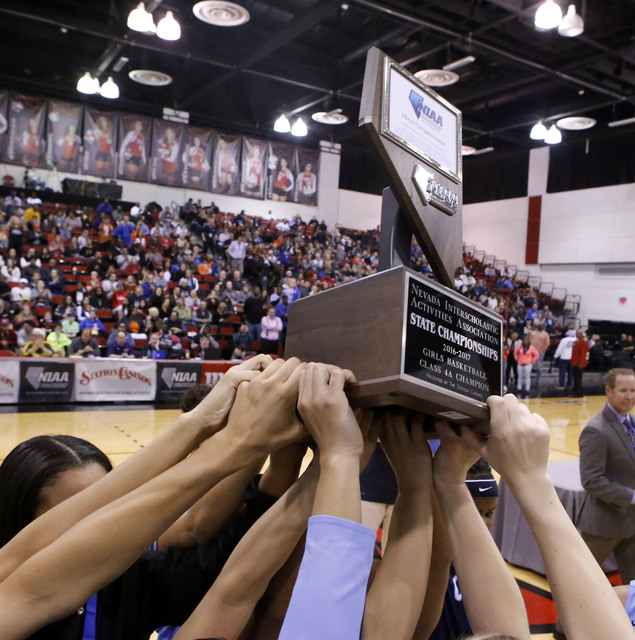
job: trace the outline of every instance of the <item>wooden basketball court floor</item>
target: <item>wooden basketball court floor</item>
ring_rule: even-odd
[[[22,406],[19,413],[6,406],[0,414],[0,461],[14,447],[22,441],[40,434],[66,434],[87,439],[102,449],[110,458],[115,466],[163,432],[178,416],[179,410],[138,406],[133,409],[120,405],[107,406],[101,406],[92,411],[83,406],[82,410],[72,411],[30,412]],[[542,414],[551,429],[550,461],[570,460],[578,457],[578,438],[581,430],[590,419],[601,410],[605,402],[605,396],[592,396],[581,398],[545,398],[525,400],[531,411]],[[548,595],[548,585],[544,577],[527,570],[511,567],[516,578],[532,588],[533,592],[528,597],[533,603],[528,602],[530,622],[532,624],[532,608],[537,607],[535,623],[548,617],[552,604],[539,594]],[[552,637],[551,633],[538,633],[531,637],[537,640],[545,640]]]

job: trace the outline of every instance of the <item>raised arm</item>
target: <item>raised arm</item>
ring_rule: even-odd
[[[405,412],[393,413],[382,412],[381,417],[382,421],[381,442],[396,476],[399,490],[390,525],[390,536],[386,550],[367,597],[362,636],[362,640],[372,640],[389,637],[395,640],[411,640],[418,621],[425,596],[431,555],[432,535],[432,455],[424,433],[422,417],[413,419],[410,428]]]
[[[252,462],[270,447],[276,448],[296,439],[301,431],[296,424],[287,425],[279,421],[278,407],[284,404],[287,381],[299,364],[297,359],[273,363],[273,371],[258,374],[251,383],[240,385],[227,428],[206,441],[188,458],[124,496],[88,516],[47,547],[29,559],[0,585],[0,626],[5,640],[18,640],[73,611],[101,588],[117,577],[185,510],[221,479]],[[255,396],[261,399],[259,406],[264,415],[247,411],[246,396]]]
[[[265,591],[271,579],[288,558],[306,529],[307,521],[311,511],[319,474],[318,462],[316,457],[305,473],[258,521],[243,538],[234,551],[211,589],[176,635],[175,640],[194,640],[204,637],[220,637],[230,640],[237,639],[249,620],[258,601]]]
[[[501,398],[496,396],[488,399],[491,415],[490,437],[483,442],[474,434],[465,435],[481,454],[504,478],[515,497],[534,535],[542,556],[554,601],[567,637],[579,640],[606,640],[634,638],[635,632],[619,600],[603,572],[575,528],[559,499],[547,472],[549,449],[549,428],[539,414],[533,414],[511,394]]]
[[[338,369],[328,370],[324,365],[310,364],[305,367],[300,380],[299,413],[320,450],[320,477],[308,530],[304,555],[289,607],[279,636],[279,640],[322,640],[327,637],[342,640],[359,640],[368,578],[371,566],[375,532],[361,524],[361,504],[359,480],[359,466],[364,447],[362,435],[344,392],[346,374]]]
[[[18,567],[30,557],[60,537],[64,532],[91,513],[126,494],[182,460],[203,441],[221,428],[232,405],[237,387],[241,382],[253,379],[272,360],[267,356],[254,358],[230,369],[198,407],[190,413],[181,415],[167,431],[118,466],[101,480],[36,519],[0,550],[0,582],[5,579]]]
[[[506,634],[525,640],[529,640],[530,636],[525,607],[519,590],[477,509],[465,483],[468,469],[480,457],[445,423],[437,423],[437,431],[442,443],[434,459],[434,478],[436,492],[445,521],[456,571],[462,594],[467,616],[474,633],[487,634]],[[471,433],[470,427],[462,427],[462,434]]]

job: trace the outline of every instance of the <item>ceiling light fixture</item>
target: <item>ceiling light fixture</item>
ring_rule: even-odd
[[[584,30],[584,23],[582,17],[576,13],[576,8],[574,4],[570,4],[567,13],[558,26],[558,33],[563,36],[568,37],[575,37],[581,35]]]
[[[120,93],[117,85],[113,81],[112,77],[108,77],[108,80],[101,86],[100,93],[102,97],[110,99],[115,99],[119,98]]]
[[[296,120],[291,128],[291,135],[298,137],[305,137],[308,133],[308,129],[306,124],[301,117]]]
[[[89,72],[87,72],[78,80],[77,87],[77,91],[89,95],[97,94],[100,90],[99,82],[97,78],[93,78]]]
[[[289,133],[291,130],[291,126],[289,121],[287,117],[282,113],[277,119],[274,124],[274,131],[281,133]]]
[[[131,29],[143,33],[156,33],[156,25],[155,27],[152,14],[145,9],[143,2],[140,2],[135,9],[132,10],[129,15],[127,21],[127,26]]]
[[[492,152],[496,149],[492,146],[488,146],[480,149],[476,149],[472,154],[469,155],[476,156]]]
[[[530,138],[534,140],[544,140],[547,134],[547,130],[545,126],[541,120],[533,126],[530,132]]]
[[[549,129],[546,134],[544,139],[545,143],[552,145],[553,144],[559,144],[562,140],[562,135],[560,131],[554,123]]]
[[[534,22],[536,29],[548,30],[558,27],[562,20],[562,11],[558,4],[555,3],[554,0],[546,0],[540,6],[536,12]]]
[[[167,11],[166,15],[158,24],[156,33],[159,38],[170,41],[177,41],[181,36],[181,29],[179,24],[174,17],[172,11]]]

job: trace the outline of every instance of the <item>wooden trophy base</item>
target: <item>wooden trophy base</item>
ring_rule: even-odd
[[[490,395],[501,393],[502,371],[502,318],[453,291],[407,268],[400,266],[297,301],[290,306],[285,357],[297,356],[304,361],[324,362],[352,370],[359,382],[348,393],[352,405],[358,407],[375,407],[396,405],[459,423],[476,424],[490,419],[485,399]]]

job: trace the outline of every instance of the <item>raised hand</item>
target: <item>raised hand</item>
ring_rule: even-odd
[[[464,440],[488,462],[511,485],[533,482],[533,478],[546,478],[550,435],[548,426],[542,417],[537,414],[531,414],[527,406],[519,402],[514,395],[508,394],[503,397],[492,396],[487,400],[490,411],[490,433],[486,440],[469,430],[463,434]]]
[[[400,494],[415,491],[430,491],[432,484],[432,454],[424,433],[424,420],[422,415],[416,415],[411,419],[410,430],[408,428],[408,413],[403,410],[385,410],[380,413],[381,427],[380,433],[382,446],[396,475]]]
[[[303,421],[319,448],[322,461],[329,454],[348,453],[361,458],[364,448],[364,440],[353,411],[344,392],[344,387],[347,381],[352,380],[352,374],[348,371],[318,363],[309,363],[304,366],[300,376],[300,388],[298,400],[298,410]]]
[[[208,395],[189,414],[189,419],[195,424],[206,429],[209,437],[225,425],[225,421],[234,401],[238,387],[243,382],[250,382],[274,362],[271,356],[261,354],[230,368],[219,381]]]
[[[467,441],[467,433],[471,433],[471,429],[465,426],[461,427],[461,436],[457,435],[450,425],[446,421],[437,420],[435,424],[437,433],[441,441],[441,445],[434,458],[434,475],[435,483],[439,484],[464,485],[468,469],[477,461],[480,456],[473,448],[472,444]]]
[[[264,371],[254,376],[252,380],[245,384],[239,384],[234,403],[227,419],[226,435],[246,447],[269,452],[306,437],[306,431],[297,418],[295,411],[300,375],[304,367],[296,357],[286,361],[281,358],[268,365]]]

